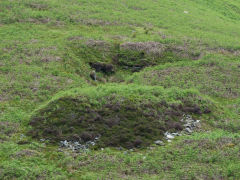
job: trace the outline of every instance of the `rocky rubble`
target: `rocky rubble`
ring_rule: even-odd
[[[75,152],[84,152],[88,151],[90,147],[94,146],[99,138],[100,137],[97,137],[93,140],[95,141],[88,141],[84,143],[82,143],[78,141],[71,141],[63,140],[65,141],[60,141],[60,148],[65,148],[71,150]]]
[[[181,136],[186,134],[190,135],[191,134],[199,128],[201,127],[200,120],[195,120],[191,117],[193,116],[187,115],[183,115],[183,118],[179,121],[184,122],[184,125],[182,126],[186,127],[181,131],[177,132],[166,132],[164,133],[165,139],[168,142],[172,142],[173,139],[177,136]],[[164,146],[166,145],[165,141],[161,140],[157,140],[153,143],[159,146]],[[151,150],[151,147],[150,148]]]
[[[197,129],[201,127],[200,120],[195,120],[189,115],[183,115],[183,118],[179,121],[184,122],[184,125],[183,126],[185,127],[182,131],[178,132],[171,133],[169,132],[165,132],[164,135],[167,142],[171,142],[176,136],[180,136],[184,134],[190,134],[192,133]],[[157,145],[165,145],[164,141],[158,140],[154,142]]]
[[[185,127],[184,131],[187,133],[191,134],[195,129],[200,128],[201,124],[200,126],[200,120],[196,120],[192,119],[193,118],[189,115],[184,115],[183,119],[180,121],[185,122],[184,127]]]

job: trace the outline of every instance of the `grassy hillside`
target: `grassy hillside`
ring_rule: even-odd
[[[0,0],[0,179],[240,179],[240,135],[239,131],[240,109],[240,44],[240,2],[236,0],[229,1],[215,0],[208,1],[202,0],[84,0]],[[91,123],[92,113],[99,113],[103,120],[94,131],[105,135],[103,149],[93,150],[79,154],[59,148],[58,144],[39,140],[48,136],[34,137],[48,126],[65,130],[74,126],[74,120],[65,123],[64,119],[71,119],[67,115],[73,113],[79,114],[79,109],[91,108],[91,112],[87,111],[83,114],[87,117],[84,127]],[[182,113],[189,113],[195,118],[201,120],[201,129],[191,135],[184,135],[163,146],[158,146],[151,144],[158,138],[163,137],[163,131],[170,129],[166,121],[169,117],[171,123],[178,122]],[[141,148],[120,150],[109,146],[108,137],[117,137],[111,139],[116,145],[121,144],[118,135],[122,133],[132,143],[141,136],[145,148]],[[184,107],[192,105],[211,109],[211,113],[198,115],[175,107],[180,104]],[[106,124],[117,116],[127,120],[112,132],[103,132]],[[90,76],[94,66],[105,66],[96,72],[97,80],[93,81]],[[142,123],[141,132],[137,137],[133,130],[138,121]],[[81,127],[77,126],[73,133],[83,133]],[[119,112],[105,105],[119,106]],[[58,107],[67,109],[67,114],[63,111],[58,114]],[[151,133],[141,134],[148,128],[154,129]],[[67,131],[61,137],[70,137]],[[36,127],[31,123],[35,117]],[[129,128],[121,132],[122,126]],[[40,121],[43,116],[48,121]],[[157,104],[164,101],[165,106]],[[188,93],[192,93],[194,97],[189,97]],[[176,111],[181,114],[176,117]],[[169,116],[170,111],[175,115]],[[157,128],[162,129],[154,133]],[[107,72],[110,66],[112,71]],[[192,103],[185,104],[186,100]],[[158,127],[160,121],[162,126]]]

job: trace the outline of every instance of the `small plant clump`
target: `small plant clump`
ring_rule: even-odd
[[[76,90],[77,92],[64,95],[50,102],[46,105],[34,113],[29,124],[33,127],[29,134],[39,139],[44,138],[53,143],[58,143],[65,140],[83,142],[93,141],[96,137],[100,137],[96,143],[95,148],[110,147],[118,147],[131,148],[144,147],[148,146],[157,140],[162,139],[166,131],[173,132],[184,129],[184,123],[180,121],[183,114],[188,113],[197,115],[201,115],[207,108],[208,101],[202,99],[196,92],[189,90],[184,91],[176,89],[165,90],[161,87],[140,86],[128,85],[107,85],[94,88],[89,88]]]

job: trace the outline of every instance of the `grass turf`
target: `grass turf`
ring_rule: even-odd
[[[239,91],[239,33],[240,3],[236,0],[229,2],[218,0],[206,1],[202,0],[186,1],[163,0],[159,1],[151,0],[139,1],[115,0],[72,0],[68,1],[58,0],[20,0],[1,0],[0,5],[0,138],[0,179],[67,179],[156,179],[240,179],[239,168],[239,115],[240,110]],[[152,85],[162,86],[168,88],[196,89],[216,103],[218,116],[211,117],[203,116],[202,121],[204,125],[201,132],[197,132],[192,136],[183,136],[167,146],[133,152],[118,151],[108,148],[102,151],[92,151],[79,156],[67,151],[59,152],[57,146],[47,145],[23,135],[29,130],[28,124],[33,111],[50,100],[56,93],[74,88],[90,88],[110,82],[117,82],[123,84],[136,84],[133,86]],[[92,60],[110,63],[113,59],[103,51],[94,53],[91,48],[86,49],[93,54],[87,57],[75,50],[82,40],[96,40],[119,45],[130,42],[156,42],[173,47],[180,47],[185,51],[200,53],[200,60],[191,60],[170,56],[167,62],[161,62],[155,67],[149,67],[138,73],[122,69],[116,64],[117,70],[114,75],[108,76],[102,73],[96,74],[104,80],[100,82],[92,82],[89,76],[91,70],[87,62]],[[73,46],[73,42],[77,42],[77,46]]]

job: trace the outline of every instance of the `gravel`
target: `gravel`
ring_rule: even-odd
[[[195,120],[189,115],[184,115],[182,119],[179,121],[184,122],[184,125],[183,126],[185,127],[182,131],[178,132],[172,132],[174,133],[166,132],[164,134],[165,138],[167,142],[172,142],[172,141],[176,136],[180,136],[184,134],[188,134],[188,135],[192,134],[195,130],[200,128],[201,127],[200,120]],[[164,144],[164,142],[160,140],[158,140],[154,142],[156,145],[160,145]]]
[[[96,145],[96,143],[99,138],[100,137],[97,137],[93,140],[95,141],[88,141],[84,143],[80,143],[79,141],[71,141],[63,140],[65,141],[60,141],[60,148],[64,148],[69,149],[75,152],[85,152],[89,151],[90,148]]]

